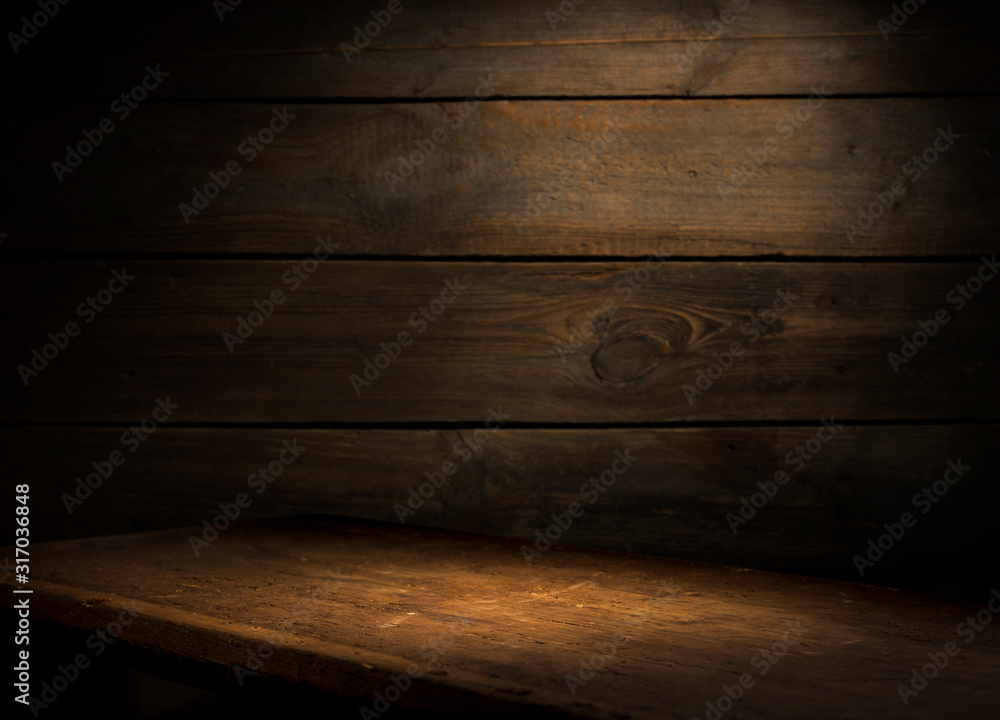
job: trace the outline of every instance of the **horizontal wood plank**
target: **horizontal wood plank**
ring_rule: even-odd
[[[148,416],[158,398],[170,397],[183,408],[170,416],[173,422],[480,422],[487,408],[503,406],[515,422],[599,423],[734,420],[812,420],[830,414],[849,419],[995,418],[1000,382],[992,369],[999,345],[994,328],[999,296],[984,264],[667,262],[545,263],[321,261],[299,282],[290,261],[11,262],[4,265],[2,319],[7,329],[0,359],[5,367],[3,419],[9,422],[108,421],[131,423]],[[906,363],[888,358],[941,310],[949,320]],[[973,278],[979,290],[964,301],[955,288]],[[71,322],[77,323],[78,337],[49,339]],[[115,296],[115,273],[135,277]],[[43,367],[32,351],[58,355]],[[37,377],[18,367],[40,366]],[[273,291],[280,302],[268,310]]]
[[[11,195],[2,250],[86,250],[120,252],[312,253],[318,236],[330,236],[337,255],[644,256],[654,251],[673,256],[941,256],[995,251],[1000,237],[1000,149],[995,121],[1000,105],[994,98],[858,100],[785,100],[565,102],[493,102],[473,104],[305,105],[163,105],[142,107],[115,128],[75,170],[53,168],[108,112],[107,106],[39,106],[18,122],[25,141],[5,145],[1,154],[21,172]],[[245,141],[287,111],[287,125],[259,152]]]
[[[998,79],[979,69],[995,63],[996,8],[923,5],[893,32],[887,23],[893,16],[892,4],[801,2],[681,2],[583,3],[571,14],[560,14],[558,1],[542,5],[524,0],[502,3],[400,2],[401,11],[368,38],[357,32],[385,9],[363,2],[260,3],[227,12],[221,22],[213,6],[198,1],[153,8],[109,5],[85,11],[67,8],[20,51],[4,80],[14,93],[33,96],[115,97],[138,81],[145,63],[162,63],[172,78],[157,91],[159,97],[381,97],[402,98],[463,96],[469,93],[481,68],[490,67],[498,75],[498,94],[507,96],[572,95],[713,95],[808,94],[812,84],[824,78],[848,94],[996,90]],[[344,44],[360,45],[370,40],[358,53],[344,52]]]
[[[988,630],[969,639],[955,629],[983,606],[876,588],[643,557],[556,548],[527,566],[516,542],[381,526],[357,526],[320,518],[229,528],[195,559],[187,539],[194,529],[32,546],[32,616],[91,633],[117,622],[118,643],[154,654],[202,681],[217,678],[220,688],[261,685],[282,696],[305,689],[328,693],[331,701],[370,708],[396,676],[413,675],[410,685],[392,699],[397,710],[430,710],[447,717],[689,718],[700,714],[730,686],[747,676],[741,718],[880,718],[900,714],[899,690],[932,652],[954,641],[962,651],[905,709],[913,718],[987,717],[996,706],[1000,643]],[[572,688],[566,682],[596,655],[597,671]],[[8,583],[1,592],[12,603]]]
[[[328,513],[404,524],[502,535],[532,542],[574,501],[587,510],[559,539],[561,543],[784,571],[882,581],[917,568],[930,582],[987,583],[996,539],[989,517],[1000,500],[990,449],[997,426],[849,426],[820,434],[828,440],[815,449],[820,420],[814,426],[745,428],[485,429],[489,413],[484,407],[482,423],[452,430],[370,430],[161,428],[142,445],[121,443],[122,428],[12,428],[0,431],[0,448],[9,474],[31,487],[34,542],[199,525],[212,519],[241,492],[249,493],[253,503],[240,511],[242,520],[308,513]],[[906,511],[920,520],[874,567],[857,568],[854,559]],[[277,458],[288,441],[305,450],[269,484],[248,479]],[[951,461],[971,468],[933,504],[912,498],[944,477]],[[613,467],[619,453],[635,459],[605,492],[596,494],[590,481]],[[742,507],[780,472],[790,478],[759,511]],[[126,459],[105,479],[90,476],[117,450]],[[57,441],[59,453],[47,451]]]

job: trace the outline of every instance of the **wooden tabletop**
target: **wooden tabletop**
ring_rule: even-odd
[[[1000,645],[995,627],[964,624],[968,616],[993,617],[987,605],[976,606],[889,589],[648,557],[540,544],[527,554],[518,541],[316,516],[233,525],[206,545],[190,542],[204,527],[34,545],[32,549],[32,616],[89,633],[126,619],[119,631],[124,645],[155,657],[176,676],[212,677],[233,692],[309,690],[355,706],[361,717],[372,718],[391,707],[434,710],[445,716],[635,718],[985,718],[994,716],[1000,694]],[[929,652],[944,665],[918,692],[912,692],[913,670],[930,663]],[[12,578],[2,592],[11,601]]]

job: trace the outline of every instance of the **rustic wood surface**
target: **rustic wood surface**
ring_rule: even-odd
[[[396,98],[461,97],[469,93],[481,68],[492,67],[506,86],[497,93],[506,96],[753,95],[808,94],[811,84],[826,79],[847,94],[976,91],[997,90],[997,77],[981,68],[993,64],[996,7],[923,3],[895,32],[883,33],[894,12],[891,3],[849,2],[671,2],[583,3],[570,14],[559,15],[560,4],[519,0],[497,4],[401,0],[402,10],[348,63],[341,43],[355,43],[356,31],[387,5],[364,2],[314,2],[242,4],[220,19],[214,3],[180,2],[164,7],[110,2],[87,12],[66,7],[39,38],[20,49],[4,80],[13,93],[36,96],[115,97],[136,82],[146,62],[159,63],[173,75],[158,91],[160,97],[391,97]],[[690,52],[691,62],[674,60]],[[75,60],[66,64],[56,53]],[[552,12],[562,19],[552,24]]]
[[[192,529],[32,546],[32,616],[89,632],[104,629],[128,606],[135,617],[121,632],[120,643],[155,650],[160,661],[202,679],[228,671],[228,688],[266,682],[274,689],[308,686],[370,707],[396,676],[410,672],[418,678],[393,704],[400,709],[433,709],[448,715],[608,718],[697,718],[744,674],[750,679],[734,718],[989,717],[997,704],[1000,643],[990,627],[968,643],[958,626],[982,607],[873,587],[651,558],[554,547],[528,566],[516,542],[429,531],[339,523],[330,519],[310,518],[232,527],[194,558],[188,539]],[[961,650],[928,686],[903,705],[897,688],[950,641]],[[570,692],[565,676],[579,673],[583,662],[600,668]],[[266,660],[246,672],[255,655]]]
[[[609,468],[623,450],[639,459],[596,501],[563,538],[569,544],[868,581],[889,579],[919,570],[934,581],[958,583],[975,578],[977,567],[991,567],[998,538],[991,517],[1000,500],[991,447],[998,426],[846,426],[804,464],[794,458],[821,426],[818,419],[813,427],[699,428],[503,429],[486,433],[482,424],[448,430],[162,428],[134,453],[120,443],[122,428],[49,427],[0,429],[0,452],[11,475],[32,487],[32,537],[39,541],[196,525],[241,491],[255,498],[242,517],[261,518],[315,512],[529,539],[574,501],[581,501],[580,488]],[[853,559],[905,512],[915,513],[920,522],[877,563],[859,575]],[[262,493],[248,486],[248,477],[280,455],[284,442],[294,440],[307,450]],[[912,497],[944,476],[949,460],[972,468],[934,507],[915,509]],[[747,512],[740,501],[753,495],[780,470],[791,478],[747,523],[732,525],[728,516]],[[97,489],[80,491],[76,484],[117,448],[127,459]],[[441,486],[426,501],[412,496],[430,473]],[[59,452],[48,451],[57,437]]]
[[[3,250],[43,251],[312,253],[318,236],[330,236],[338,255],[643,256],[653,252],[679,256],[963,256],[996,251],[1000,234],[1000,149],[995,122],[1000,106],[995,98],[809,99],[793,99],[752,100],[602,101],[317,105],[277,105],[296,116],[260,153],[241,143],[269,123],[275,104],[147,105],[121,122],[102,105],[39,105],[11,121],[20,136],[29,125],[32,139],[6,145],[1,154],[20,171],[5,218]],[[67,146],[110,115],[117,127],[78,167],[58,180],[51,164],[66,161]],[[202,211],[183,217],[180,209],[233,161],[243,169]],[[961,135],[922,172],[910,160],[941,140],[939,130]],[[859,211],[873,205],[880,215],[862,235],[844,228],[859,225]],[[434,150],[409,176],[401,158],[422,147]],[[882,216],[878,200],[897,181],[902,189]],[[819,75],[825,93],[841,90]]]
[[[139,422],[165,396],[181,406],[169,419],[174,422],[482,422],[488,408],[503,406],[515,422],[572,423],[815,420],[830,414],[844,419],[995,418],[1000,382],[995,372],[997,291],[989,281],[959,312],[945,298],[980,267],[973,264],[668,262],[656,267],[628,298],[615,288],[645,263],[322,262],[294,292],[281,278],[299,261],[137,261],[9,262],[3,267],[5,297],[0,315],[10,328],[1,351],[6,397],[0,416],[5,422]],[[25,387],[16,368],[71,319],[81,324],[80,334]],[[942,307],[953,318],[896,374],[886,358]],[[136,278],[89,325],[73,310],[123,269]],[[285,290],[285,300],[231,353],[224,338],[275,289]],[[745,350],[724,372],[720,364],[735,341]],[[779,315],[772,308],[785,290],[797,298]],[[617,304],[609,322],[597,315],[609,301]],[[771,322],[762,334],[749,323],[757,316]],[[401,333],[409,333],[410,346],[393,349]],[[456,279],[459,295],[441,295]],[[434,322],[419,317],[422,306]]]
[[[194,525],[246,487],[246,477],[295,436],[310,448],[243,516],[249,519],[316,511],[395,522],[394,506],[498,406],[511,418],[407,524],[529,538],[623,447],[643,458],[564,538],[569,544],[844,577],[854,572],[852,557],[958,456],[974,469],[864,580],[981,586],[994,581],[998,487],[988,470],[997,426],[997,293],[991,282],[957,313],[947,295],[1000,246],[996,49],[999,7],[925,2],[896,32],[883,36],[892,2],[645,0],[583,3],[553,27],[559,3],[402,0],[405,9],[348,63],[340,47],[389,0],[254,0],[218,17],[218,2],[178,2],[69,4],[0,68],[10,104],[0,156],[12,179],[1,227],[0,453],[19,482],[31,482],[36,537],[48,539]],[[222,679],[264,633],[289,617],[296,599],[318,591],[323,566],[352,567],[351,597],[306,626],[254,682],[369,699],[431,639],[447,636],[451,653],[400,704],[458,716],[696,717],[796,618],[817,629],[739,703],[733,717],[989,717],[996,705],[996,641],[977,641],[905,709],[894,687],[950,639],[968,609],[899,593],[666,561],[554,550],[532,569],[521,564],[517,547],[391,528],[310,527],[292,523],[233,530],[194,562],[182,533],[39,547],[39,615],[87,632],[117,615],[117,600],[133,596],[144,610],[131,648],[194,684]],[[830,415],[849,425],[735,536],[725,517]],[[671,572],[688,585],[574,697],[562,677],[625,623]],[[69,516],[62,496],[164,397],[180,405],[163,427]],[[16,371],[122,266],[137,278],[25,387]],[[771,306],[779,287],[801,298],[693,404],[681,390],[737,340],[747,319]],[[469,288],[358,396],[350,382],[453,277]],[[885,358],[941,307],[954,319],[896,375]],[[276,287],[288,298],[231,356],[221,337]],[[187,225],[177,208],[233,160],[244,170]],[[51,165],[107,117],[116,129],[60,183]],[[237,147],[285,105],[296,118],[250,163]],[[108,104],[141,81],[150,66],[169,74],[124,121]],[[896,180],[907,190],[864,235],[844,232]],[[318,235],[337,245],[295,293],[281,278],[316,248]],[[904,168],[948,127],[961,137],[915,180]],[[437,132],[434,154],[391,188],[387,171]],[[616,288],[652,252],[673,257],[627,298]],[[777,146],[743,186],[719,188],[773,140]],[[584,162],[581,157],[613,120],[622,133]],[[608,300],[618,305],[609,322],[589,320]],[[530,223],[523,215],[530,198],[546,204]],[[562,180],[567,187],[548,205],[542,193]],[[705,25],[734,12],[717,38]],[[805,113],[817,88],[833,97]]]

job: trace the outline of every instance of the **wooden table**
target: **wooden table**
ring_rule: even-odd
[[[33,545],[31,614],[78,632],[121,632],[121,644],[161,672],[236,693],[310,693],[367,718],[406,708],[457,717],[707,718],[995,718],[1000,697],[1000,645],[995,627],[957,631],[961,622],[984,608],[890,589],[634,555],[553,546],[527,562],[519,542],[480,536],[314,516],[234,525],[195,555],[190,539],[198,528]],[[948,642],[955,655],[920,692],[903,703],[899,690],[933,654],[943,659]],[[7,608],[13,602],[11,577],[2,590]]]

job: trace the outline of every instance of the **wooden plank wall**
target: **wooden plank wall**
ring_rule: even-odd
[[[381,2],[271,2],[68,5],[11,52],[0,72],[11,99],[0,155],[11,172],[0,233],[3,390],[0,439],[9,481],[31,483],[37,541],[198,524],[235,496],[293,440],[307,449],[263,490],[243,517],[323,512],[533,539],[623,452],[637,457],[565,535],[565,542],[859,580],[854,556],[908,510],[920,520],[862,579],[925,586],[937,581],[989,584],[998,491],[990,445],[998,430],[997,288],[989,279],[1000,235],[995,8],[926,2],[902,22],[891,3],[774,0],[466,3],[448,0]],[[912,499],[959,461],[970,469],[923,513]],[[736,520],[744,501],[782,471],[790,480],[745,524]],[[444,479],[416,511],[401,511],[429,476]],[[103,468],[108,477],[89,493],[75,481]],[[389,17],[364,47],[358,28]],[[920,321],[934,332],[921,344]]]

